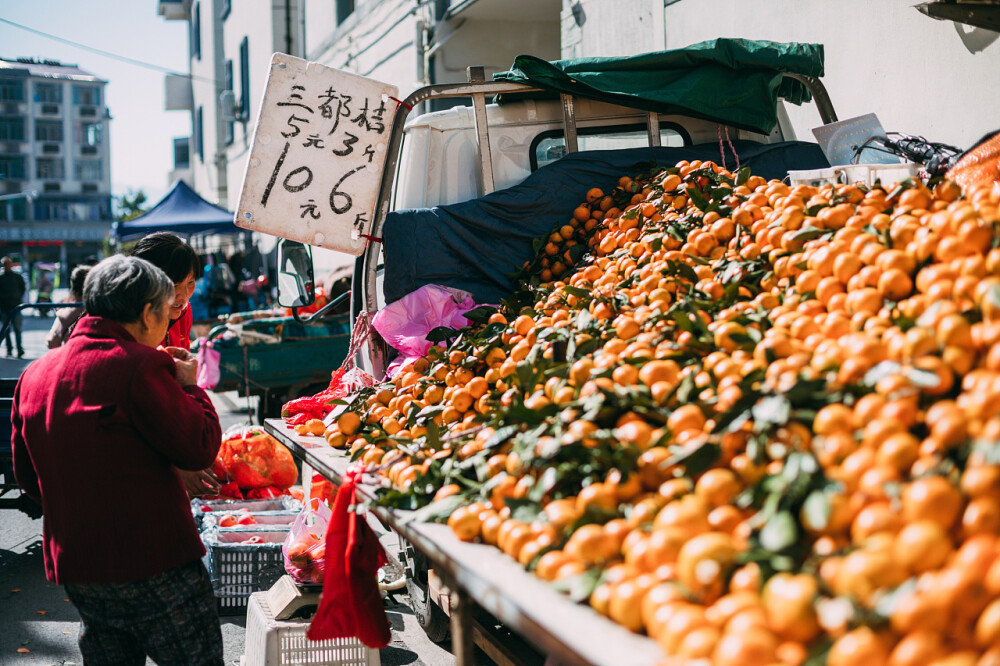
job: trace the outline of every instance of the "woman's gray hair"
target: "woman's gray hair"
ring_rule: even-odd
[[[84,284],[83,297],[85,308],[89,315],[103,317],[122,324],[138,322],[147,303],[151,303],[155,309],[161,308],[165,303],[173,301],[175,292],[174,285],[166,273],[148,261],[131,256],[115,255],[102,261],[90,269]]]

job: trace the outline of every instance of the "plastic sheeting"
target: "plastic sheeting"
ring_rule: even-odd
[[[776,106],[779,97],[797,105],[809,100],[811,95],[801,82],[784,78],[784,72],[821,78],[824,70],[824,50],[822,44],[788,43],[721,38],[698,43],[684,48],[627,57],[580,58],[550,62],[533,56],[517,56],[510,71],[495,74],[494,79],[528,84],[553,91],[657,112],[683,114],[767,134],[773,129],[777,121]]]
[[[665,168],[683,160],[720,160],[719,145],[709,144],[684,148],[638,148],[626,150],[590,151],[571,154],[535,172],[520,184],[473,201],[427,209],[395,211],[387,216],[383,231],[385,266],[383,289],[387,303],[392,303],[427,284],[439,284],[471,292],[477,303],[498,303],[512,292],[514,285],[507,276],[533,256],[532,242],[566,221],[592,186],[610,192],[620,177],[648,168],[652,162]],[[765,145],[736,140],[733,145],[743,165],[749,165],[754,174],[767,178],[785,178],[789,169],[825,168],[829,165],[816,143],[792,142]],[[731,152],[726,158],[731,169],[736,165]]]

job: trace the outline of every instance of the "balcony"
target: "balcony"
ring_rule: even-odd
[[[159,0],[157,10],[158,15],[162,16],[167,20],[188,20],[190,12],[190,0]]]

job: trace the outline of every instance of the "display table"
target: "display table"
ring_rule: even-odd
[[[471,666],[473,662],[471,602],[475,602],[509,629],[563,665],[578,664],[582,666],[651,666],[665,662],[662,649],[651,639],[634,633],[600,615],[587,606],[576,604],[527,571],[497,548],[488,545],[461,542],[446,525],[416,522],[412,519],[413,513],[372,506],[372,512],[428,559],[432,568],[452,590],[451,617],[453,648],[458,666]],[[351,462],[346,452],[331,448],[321,436],[299,436],[280,419],[265,420],[265,430],[287,446],[294,456],[303,462],[303,479],[311,478],[310,468],[337,484]],[[374,487],[359,485],[359,492],[371,499],[374,495]]]

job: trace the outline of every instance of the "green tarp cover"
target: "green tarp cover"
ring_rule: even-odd
[[[511,69],[494,75],[494,79],[522,83],[562,93],[658,112],[688,115],[769,135],[777,122],[776,107],[778,96],[798,105],[812,97],[802,83],[782,76],[785,72],[817,77],[824,74],[824,53],[822,44],[783,43],[737,39],[715,39],[679,49],[627,57],[582,58],[549,62],[533,56],[517,56]]]

